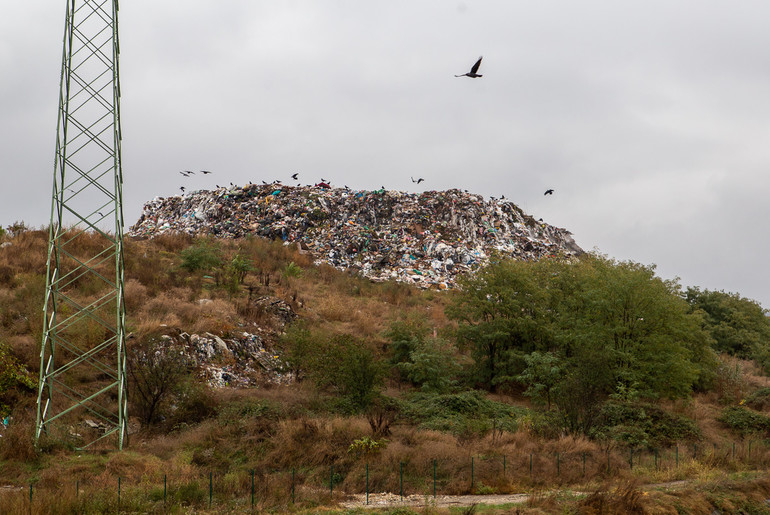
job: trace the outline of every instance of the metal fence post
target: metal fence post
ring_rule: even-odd
[[[436,494],[436,459],[434,459],[433,462],[433,496],[435,500]]]

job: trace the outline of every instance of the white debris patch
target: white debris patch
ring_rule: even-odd
[[[209,333],[191,335],[183,332],[176,336],[168,335],[161,337],[170,343],[171,347],[180,349],[185,355],[187,362],[193,367],[198,369],[201,376],[207,381],[208,385],[215,388],[228,387],[252,387],[261,383],[284,384],[292,382],[293,376],[285,372],[286,366],[276,353],[266,348],[262,339],[259,335],[244,332],[236,336],[225,338]]]

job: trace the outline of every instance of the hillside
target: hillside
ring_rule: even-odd
[[[503,199],[485,199],[481,196],[456,190],[426,192],[419,194],[388,190],[362,191],[314,186],[294,187],[274,183],[194,192],[181,196],[158,198],[145,204],[141,218],[130,228],[129,235],[150,237],[168,232],[234,238],[255,235],[299,244],[301,249],[309,251],[317,260],[343,270],[355,270],[371,280],[396,280],[424,287],[435,285],[441,288],[451,287],[458,275],[485,264],[493,252],[523,260],[531,260],[550,255],[578,255],[582,253],[568,231],[535,220],[511,202]]]
[[[131,433],[126,451],[72,452],[89,423],[75,417],[66,421],[62,435],[44,440],[41,453],[31,445],[36,391],[13,377],[36,378],[39,365],[40,306],[45,284],[46,231],[16,231],[0,240],[0,353],[6,366],[1,401],[12,408],[10,426],[0,429],[0,487],[0,501],[8,513],[28,513],[31,483],[33,513],[130,511],[196,513],[249,512],[252,501],[261,512],[315,513],[356,494],[388,492],[396,504],[401,492],[428,501],[434,489],[440,495],[528,493],[527,500],[488,513],[668,513],[756,512],[770,495],[766,469],[770,456],[766,440],[770,426],[770,381],[757,361],[720,354],[711,384],[679,398],[605,397],[591,434],[566,431],[560,405],[550,408],[523,392],[526,385],[510,379],[493,394],[476,379],[474,345],[459,337],[465,321],[455,314],[462,290],[437,291],[389,280],[378,282],[328,266],[311,254],[314,231],[297,245],[256,237],[196,238],[180,230],[139,234],[125,239],[127,324],[129,359],[150,374],[154,369],[143,356],[186,356],[170,363],[179,369],[166,380],[167,393],[154,412],[147,412],[135,395],[138,378],[131,382]],[[526,324],[542,322],[561,305],[524,282],[500,281],[495,288],[530,288],[527,304],[547,306],[533,318],[517,307],[508,318],[525,322],[516,338],[543,339],[546,334]],[[600,268],[592,268],[589,254],[577,260],[516,261],[516,272],[549,278],[575,263],[574,276],[593,281]],[[638,279],[637,268],[600,260],[610,273],[599,281],[603,286],[613,275]],[[573,282],[546,282],[547,290],[564,289],[568,303],[580,293]],[[261,219],[246,214],[216,218],[224,228],[250,216],[252,227]],[[401,507],[399,513],[449,513],[448,508]],[[620,281],[625,293],[645,290],[644,282]],[[180,216],[176,227],[205,227]],[[74,381],[101,381],[99,374],[83,374]],[[624,307],[633,306],[634,295],[618,295]],[[608,301],[600,314],[609,318],[614,304]],[[676,489],[643,485],[676,482]],[[567,328],[579,319],[565,313]],[[88,233],[79,236],[84,246],[91,244]],[[577,313],[594,311],[577,302]],[[601,304],[610,296],[595,294]],[[509,330],[498,323],[495,333]]]

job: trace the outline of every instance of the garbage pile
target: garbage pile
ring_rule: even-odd
[[[190,365],[197,368],[210,387],[218,388],[225,387],[250,387],[260,383],[285,384],[293,381],[292,375],[283,372],[286,367],[278,355],[266,348],[263,340],[259,335],[243,332],[240,336],[224,338],[208,333],[201,335],[182,332],[175,336],[165,335],[162,338],[170,348],[181,349],[185,356],[185,361]]]
[[[421,287],[451,288],[456,277],[486,263],[493,251],[519,259],[531,260],[550,255],[577,255],[583,252],[575,243],[569,231],[537,221],[508,200],[492,199],[454,189],[445,191],[428,191],[420,194],[386,190],[367,191],[315,186],[289,186],[273,183],[193,192],[180,196],[157,198],[145,204],[142,216],[127,234],[137,237],[150,237],[170,231],[237,239],[250,234],[297,244],[323,262],[342,270],[353,270],[374,281],[395,280],[414,284]]]

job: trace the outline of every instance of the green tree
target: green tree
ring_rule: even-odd
[[[289,371],[293,374],[296,381],[300,382],[305,379],[309,371],[313,370],[314,364],[322,357],[318,356],[323,353],[323,335],[317,332],[311,331],[303,322],[297,322],[289,327],[280,339],[282,350],[282,359],[286,364]]]
[[[570,313],[570,324],[560,328],[560,338],[568,351],[571,345],[581,346],[585,351],[595,350],[606,355],[613,374],[613,394],[620,388],[639,387],[641,395],[649,397],[665,396],[673,398],[687,396],[701,375],[716,365],[707,343],[708,337],[701,328],[699,317],[690,316],[687,306],[681,299],[679,285],[674,281],[665,281],[655,276],[654,267],[631,262],[619,262],[598,256],[586,256],[575,270],[579,285],[563,303],[561,314]]]
[[[425,391],[444,393],[450,390],[456,382],[455,378],[460,371],[455,348],[448,341],[438,338],[428,338],[416,342],[409,355],[409,360],[398,363],[398,367],[406,378],[414,384],[421,387]]]
[[[468,346],[477,365],[477,380],[489,388],[521,381],[535,397],[547,390],[564,418],[565,426],[574,431],[588,432],[604,400],[610,396],[683,397],[715,370],[716,360],[708,345],[709,337],[703,330],[701,317],[690,312],[676,281],[665,281],[655,276],[654,267],[631,262],[620,262],[596,255],[586,255],[578,260],[549,259],[531,263],[499,260],[465,281],[447,313],[459,323],[458,334],[462,343]],[[548,373],[543,353],[551,353],[562,375]]]
[[[349,335],[339,335],[324,343],[313,361],[313,367],[309,374],[318,387],[332,391],[343,398],[349,411],[356,412],[364,411],[371,405],[383,383],[384,375],[384,368],[371,349],[362,342]]]
[[[548,292],[539,276],[546,271],[544,267],[537,268],[527,262],[497,258],[494,264],[460,280],[460,290],[446,310],[449,317],[459,321],[457,333],[461,347],[469,348],[475,364],[474,376],[479,384],[494,391],[501,385],[512,383],[525,367],[524,356],[535,350],[548,350],[552,342],[551,327],[551,316],[548,312]]]
[[[524,357],[527,367],[524,371],[519,375],[517,379],[524,384],[528,386],[524,394],[530,397],[536,402],[546,404],[548,412],[551,410],[552,392],[562,381],[564,374],[560,362],[560,358],[555,354],[551,352],[547,352],[543,353],[536,351]]]
[[[429,331],[428,327],[424,319],[413,317],[406,319],[393,321],[383,335],[389,340],[387,347],[388,361],[392,365],[398,370],[402,380],[409,380],[405,370],[401,365],[407,363],[411,363],[412,357],[411,356],[415,349],[425,341]]]
[[[693,311],[704,313],[705,327],[713,339],[714,348],[718,351],[728,353],[745,359],[758,358],[765,366],[766,370],[770,371],[770,361],[766,357],[770,352],[770,320],[768,316],[768,310],[764,310],[756,301],[742,297],[738,294],[721,291],[701,290],[697,288],[688,288],[684,296]]]
[[[290,261],[285,267],[282,273],[286,280],[288,285],[290,285],[292,279],[302,276],[303,272],[302,268],[293,261]]]
[[[232,294],[236,293],[239,289],[240,285],[244,282],[247,273],[254,270],[254,267],[250,259],[249,259],[238,251],[230,260],[225,267],[224,272],[224,285],[228,292]]]

